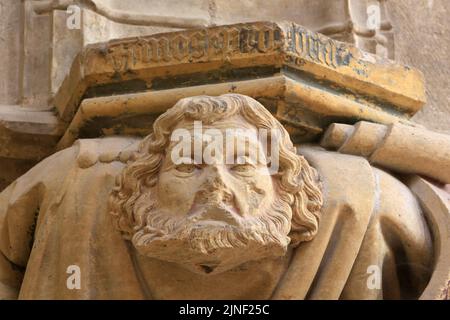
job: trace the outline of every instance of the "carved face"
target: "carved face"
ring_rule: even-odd
[[[290,214],[281,210],[275,204],[276,195],[273,178],[270,174],[264,157],[259,159],[253,155],[261,155],[263,147],[257,138],[257,129],[238,116],[202,127],[201,136],[194,130],[194,121],[183,121],[175,129],[185,128],[192,138],[191,145],[202,145],[200,156],[196,156],[195,147],[191,148],[190,157],[177,164],[173,151],[177,144],[173,142],[167,148],[156,185],[152,190],[152,209],[148,209],[147,226],[159,230],[165,230],[163,236],[151,232],[145,237],[133,242],[143,254],[180,263],[193,271],[205,273],[218,273],[249,260],[284,255],[290,240],[287,236],[290,229]],[[218,148],[213,158],[206,159],[205,153],[214,141],[223,141],[222,148]],[[239,145],[245,147],[239,160],[237,149]],[[143,245],[141,239],[147,239]],[[240,135],[244,130],[247,135]]]
[[[117,217],[117,224],[133,243],[138,252],[149,257],[177,263],[194,272],[216,274],[249,261],[277,257],[284,255],[291,240],[295,243],[308,240],[315,234],[317,227],[316,213],[308,210],[320,208],[321,200],[320,192],[314,184],[314,172],[302,158],[296,155],[287,133],[277,121],[258,102],[237,94],[217,97],[195,97],[180,102],[155,122],[154,133],[145,140],[141,147],[137,160],[124,169],[117,188],[112,192],[111,213]],[[276,142],[279,147],[280,172],[273,175],[268,168],[266,147],[262,145],[257,131],[261,128],[275,128],[283,138]],[[180,141],[172,138],[176,131],[182,130],[185,136],[192,137],[186,145],[192,147],[177,158]],[[196,130],[196,121],[204,121],[200,133]],[[210,148],[211,142],[216,148]],[[244,146],[243,151],[237,146]],[[200,145],[201,151],[195,147]]]
[[[161,169],[157,185],[158,202],[160,206],[176,217],[197,216],[199,221],[210,221],[216,224],[225,223],[237,225],[240,219],[244,219],[248,217],[257,217],[274,199],[274,187],[272,179],[264,159],[258,159],[252,155],[261,154],[263,148],[257,138],[257,129],[250,126],[240,117],[233,117],[224,121],[216,122],[213,126],[209,125],[204,126],[200,136],[194,132],[194,121],[184,121],[175,129],[182,128],[187,129],[192,140],[192,145],[202,145],[201,149],[192,148],[188,159],[177,164],[173,151],[180,142],[172,142],[166,152]],[[216,141],[222,141],[221,148],[217,148],[218,154],[214,154],[214,158],[204,159],[209,155],[208,148]],[[238,161],[237,145],[246,146],[245,151]],[[246,128],[247,136],[240,135],[238,129]]]

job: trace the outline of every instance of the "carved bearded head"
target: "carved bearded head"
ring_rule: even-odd
[[[201,96],[182,99],[154,122],[153,132],[142,141],[138,151],[118,178],[110,199],[110,211],[118,228],[126,239],[130,240],[139,253],[145,256],[179,264],[196,273],[219,273],[249,261],[284,256],[289,247],[312,239],[317,231],[322,198],[318,185],[316,172],[302,156],[297,155],[288,133],[278,121],[257,101],[249,97],[236,94],[228,94],[217,97]],[[262,129],[266,134],[264,144],[258,137]],[[277,170],[269,169],[276,157]],[[182,157],[178,157],[181,143],[184,148]],[[216,148],[209,148],[213,140]],[[243,151],[238,149],[238,145],[244,146]],[[268,155],[269,148],[274,154]]]

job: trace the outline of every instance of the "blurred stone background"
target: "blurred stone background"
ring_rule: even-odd
[[[450,1],[446,0],[396,0],[387,2],[391,22],[394,28],[395,40],[395,60],[419,69],[423,72],[426,80],[427,94],[427,104],[415,115],[414,120],[430,128],[450,132],[450,13]]]

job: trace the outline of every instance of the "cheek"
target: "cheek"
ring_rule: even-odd
[[[163,209],[167,209],[173,213],[182,215],[187,213],[190,209],[193,203],[198,186],[198,179],[190,177],[184,178],[180,178],[170,174],[171,173],[162,173],[159,178],[157,186],[158,188],[158,196],[159,204]]]
[[[263,193],[269,196],[273,194],[273,183],[272,176],[266,174],[264,175],[259,175],[255,180],[254,186],[258,191],[259,192]]]
[[[264,207],[272,202],[274,192],[272,178],[269,176],[258,176],[246,180],[245,183],[243,180],[243,192],[238,195],[244,203],[247,203],[247,210],[250,215],[258,215]]]

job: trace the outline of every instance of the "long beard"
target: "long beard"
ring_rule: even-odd
[[[157,200],[148,195],[136,203],[135,210],[136,224],[135,231],[132,241],[139,253],[148,257],[176,263],[194,272],[204,274],[215,274],[226,271],[246,262],[268,258],[277,258],[285,255],[290,241],[288,235],[291,225],[291,207],[282,200],[277,200],[257,217],[243,218],[229,211],[225,208],[209,208],[213,210],[220,210],[225,219],[219,221],[206,219],[203,211],[180,218],[166,212],[158,207]]]

